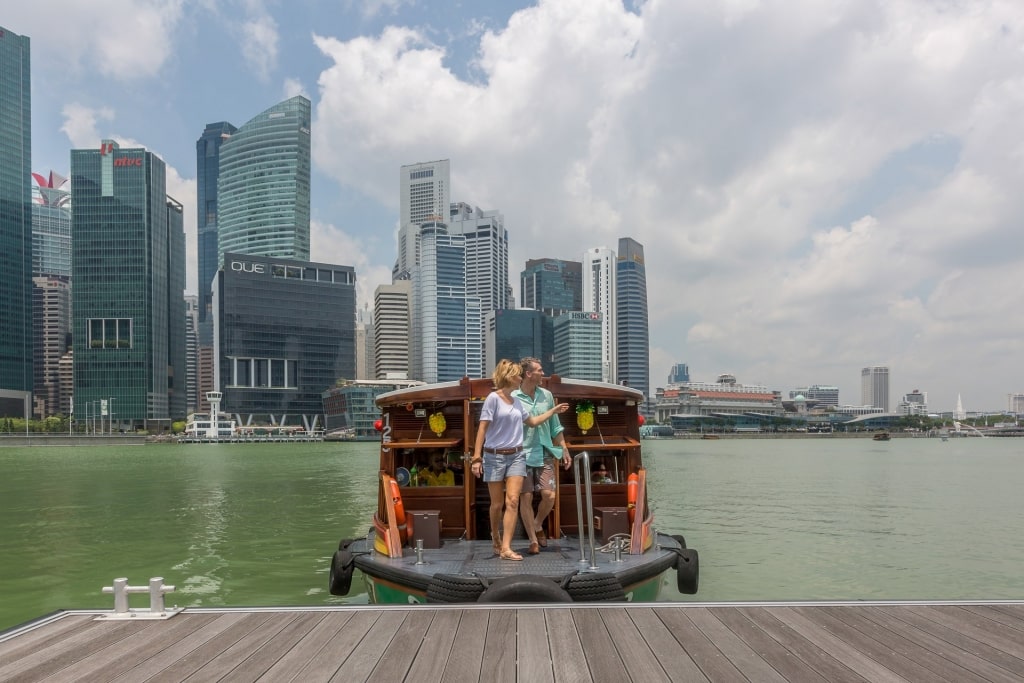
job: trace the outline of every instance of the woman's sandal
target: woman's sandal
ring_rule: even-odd
[[[524,559],[521,555],[510,549],[506,550],[502,550],[500,553],[500,558],[504,560],[517,561],[521,561]]]

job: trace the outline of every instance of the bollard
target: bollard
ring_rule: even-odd
[[[175,608],[169,612],[165,607],[164,594],[175,590],[175,586],[163,584],[163,577],[152,577],[148,586],[129,586],[127,578],[119,578],[115,579],[112,586],[102,588],[102,593],[114,595],[114,612],[106,618],[157,618],[162,619],[171,616],[182,610]],[[129,594],[134,593],[148,593],[150,597],[149,611],[134,611],[129,608]]]

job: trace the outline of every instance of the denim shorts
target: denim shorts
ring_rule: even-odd
[[[527,473],[523,485],[522,492],[526,493],[545,490],[554,491],[556,482],[555,471],[556,461],[552,458],[545,458],[544,465],[539,467],[527,467]]]
[[[483,482],[494,482],[503,481],[510,476],[525,476],[527,468],[525,451],[520,450],[516,453],[507,455],[488,453],[483,453]]]

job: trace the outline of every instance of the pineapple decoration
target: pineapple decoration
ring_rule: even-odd
[[[431,414],[428,419],[428,423],[431,430],[433,432],[439,437],[443,434],[446,428],[446,421],[444,416],[440,410]]]
[[[586,435],[588,430],[594,426],[595,422],[595,409],[593,404],[589,401],[582,401],[576,404],[576,419],[577,425],[580,429],[582,434]]]

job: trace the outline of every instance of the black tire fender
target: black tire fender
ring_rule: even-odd
[[[614,574],[606,573],[577,573],[562,583],[574,602],[591,602],[626,601],[626,596],[623,588],[619,580]]]
[[[678,534],[674,534],[669,537],[675,540],[679,543],[681,549],[686,549],[687,547],[684,536]]]
[[[349,594],[354,567],[354,559],[352,553],[347,549],[336,551],[332,558],[329,575],[329,590],[332,595],[343,596]]]
[[[426,603],[459,603],[476,602],[489,585],[483,578],[475,576],[435,574],[432,578],[426,592]]]
[[[699,557],[698,552],[694,549],[685,549],[677,551],[678,555],[676,562],[677,584],[678,591],[683,594],[696,594],[698,590],[699,574]]]
[[[519,575],[496,579],[480,596],[477,602],[486,603],[565,603],[573,601],[571,595],[553,580],[542,576],[532,575]]]

